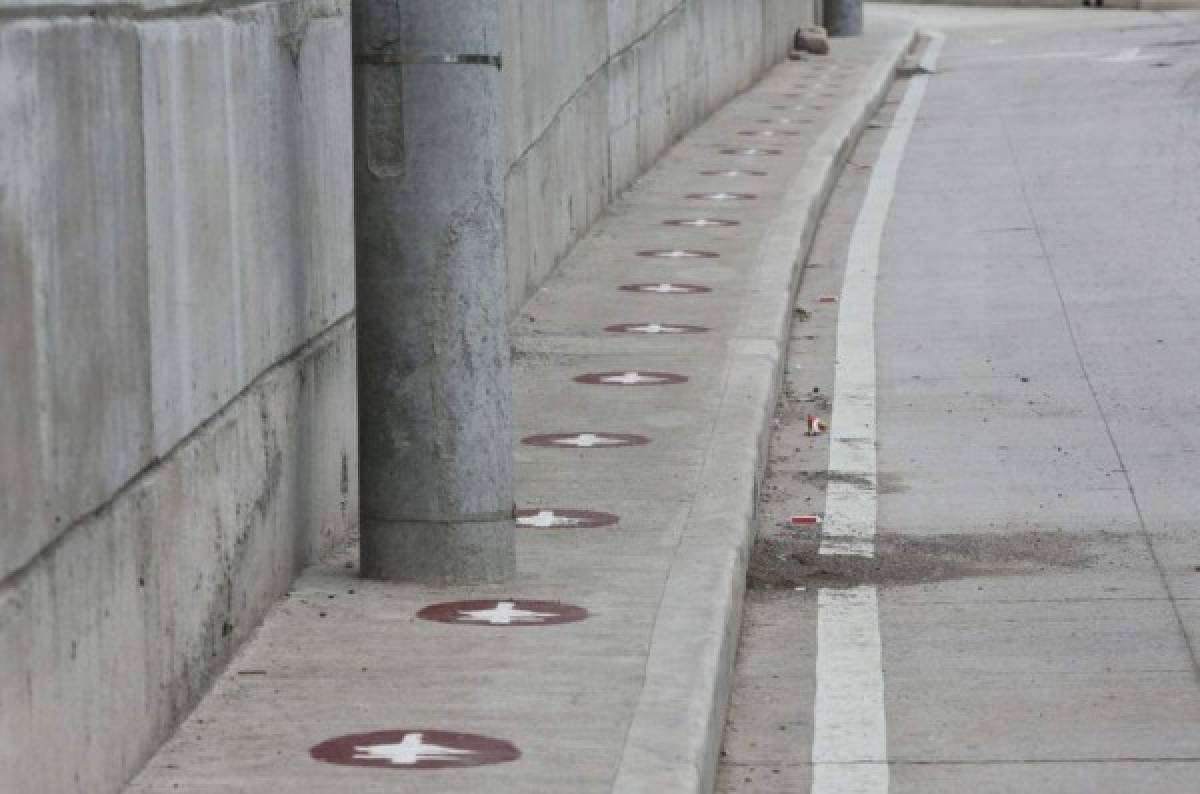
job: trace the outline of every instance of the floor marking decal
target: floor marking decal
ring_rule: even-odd
[[[709,331],[707,327],[652,322],[650,323],[626,323],[607,326],[604,330],[608,332],[619,333],[662,334],[672,334],[703,333]]]
[[[576,383],[595,385],[632,386],[667,385],[681,384],[688,381],[688,377],[676,373],[641,371],[614,371],[612,372],[588,373],[577,376],[573,379]]]
[[[430,621],[453,624],[498,627],[522,627],[555,625],[585,620],[588,616],[587,610],[578,606],[551,601],[512,599],[480,600],[436,603],[425,607],[417,612],[417,617]]]
[[[719,258],[719,253],[712,251],[688,249],[649,249],[637,251],[637,255],[643,257],[675,259],[712,258]]]
[[[623,291],[662,294],[698,294],[712,292],[711,288],[703,285],[665,282],[651,283],[621,285],[619,289]]]
[[[599,511],[570,508],[549,508],[537,509],[529,508],[517,510],[516,519],[516,527],[538,529],[577,529],[598,528],[615,524],[620,520],[617,515]]]
[[[696,219],[672,219],[663,221],[663,225],[695,227],[697,228],[720,227],[728,227],[741,225],[739,221],[729,219],[709,218],[700,218]]]
[[[740,200],[753,200],[758,198],[757,194],[720,191],[721,192],[697,193],[690,193],[686,195],[686,199],[701,200],[723,201]]]
[[[757,156],[778,155],[782,154],[782,150],[776,149],[750,148],[723,148],[719,152],[726,155],[747,156]]]
[[[768,176],[767,172],[758,170],[724,169],[726,170],[706,170],[699,173],[703,176],[723,176],[727,177],[746,176]]]
[[[585,432],[576,434],[560,433],[554,433],[529,436],[522,439],[522,444],[534,446],[586,449],[643,445],[649,443],[649,439],[641,435],[620,433],[602,433]]]
[[[316,760],[339,765],[400,770],[420,770],[470,767],[514,761],[520,757],[520,751],[510,741],[473,734],[424,729],[420,730],[392,730],[342,736],[327,740],[311,748],[308,754]]]

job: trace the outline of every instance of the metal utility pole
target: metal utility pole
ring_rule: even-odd
[[[823,25],[831,37],[857,36],[863,34],[863,0],[823,0]]]
[[[499,0],[354,0],[355,199],[361,526],[361,570],[364,577],[442,583],[501,581],[514,572],[511,374],[507,315],[504,192],[505,165]]]

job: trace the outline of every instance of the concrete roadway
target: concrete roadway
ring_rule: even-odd
[[[842,791],[813,785],[811,770],[817,661],[817,590],[864,584],[877,586],[889,781],[855,794],[1054,792],[1058,794],[1194,794],[1200,790],[1200,204],[1200,15],[1072,11],[893,9],[949,34],[905,149],[882,243],[876,309],[878,448],[878,534],[875,560],[818,558],[812,531],[784,527],[790,514],[822,512],[825,445],[802,434],[805,414],[827,415],[838,307],[818,300],[841,289],[841,271],[869,176],[908,82],[902,79],[853,158],[827,213],[807,269],[761,511],[760,538],[747,610],[719,792]]]

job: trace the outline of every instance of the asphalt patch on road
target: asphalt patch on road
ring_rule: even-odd
[[[1016,575],[1039,573],[1050,569],[1091,567],[1099,557],[1093,547],[1098,543],[1125,542],[1125,535],[1113,532],[1077,533],[1032,530],[1012,533],[945,534],[920,536],[885,533],[876,536],[876,556],[872,558],[845,556],[822,556],[818,554],[820,538],[817,533],[798,534],[794,537],[759,537],[756,541],[748,569],[747,586],[759,590],[794,589],[800,587],[849,587],[861,585],[910,585],[981,576]]]

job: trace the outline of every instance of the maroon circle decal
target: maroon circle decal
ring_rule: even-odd
[[[656,283],[628,284],[620,286],[619,290],[634,292],[656,294],[698,294],[712,292],[711,288],[703,285],[680,283],[660,282]]]
[[[426,620],[451,624],[506,627],[519,627],[553,625],[580,621],[589,616],[587,610],[578,606],[551,601],[516,599],[483,599],[432,604],[417,611],[417,617]]]
[[[757,170],[731,169],[723,170],[707,170],[698,173],[703,176],[720,176],[724,177],[753,176],[758,177],[767,176],[768,172]]]
[[[545,508],[543,509],[521,509],[517,511],[516,524],[518,528],[547,529],[583,529],[603,527],[617,523],[620,519],[616,515],[604,512],[569,508]]]
[[[684,249],[652,249],[638,251],[636,255],[644,257],[681,259],[692,258],[719,258],[719,254],[713,251]]]
[[[618,333],[659,334],[674,334],[703,333],[709,331],[708,327],[651,322],[653,323],[626,323],[607,326],[604,330],[610,332]]]
[[[518,759],[521,754],[515,745],[508,741],[479,735],[436,730],[420,729],[416,730],[391,730],[347,735],[330,739],[312,747],[309,752],[315,760],[347,766],[411,770],[469,767],[508,762]]]
[[[740,225],[740,221],[727,219],[711,218],[699,218],[697,219],[674,219],[666,220],[662,222],[665,225],[684,227],[704,228],[713,227],[730,227]]]
[[[525,445],[561,448],[576,448],[580,449],[601,448],[646,445],[650,439],[644,436],[633,434],[601,432],[591,432],[542,434],[529,436],[521,440]]]
[[[782,150],[777,149],[751,148],[724,148],[719,151],[727,155],[750,156],[771,156],[781,154]]]
[[[576,383],[595,385],[632,386],[670,385],[688,382],[688,377],[676,373],[641,371],[614,371],[612,372],[588,373],[577,376],[573,379]]]
[[[757,194],[721,191],[716,192],[696,193],[685,194],[687,199],[698,200],[728,201],[737,200],[754,200],[758,198]]]

